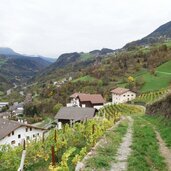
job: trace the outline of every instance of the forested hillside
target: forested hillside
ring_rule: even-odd
[[[7,80],[2,82],[1,81],[0,90],[3,91],[4,91],[13,86],[13,83],[17,83],[21,84],[23,82],[27,81],[27,80],[32,78],[37,73],[52,63],[50,62],[49,62],[39,57],[34,57],[26,56],[19,54],[15,52],[11,49],[7,48],[0,48],[0,74],[1,80]]]

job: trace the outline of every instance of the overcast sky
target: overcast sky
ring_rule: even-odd
[[[62,53],[67,52],[82,51],[87,52],[96,49],[100,49],[105,47],[115,49],[120,48],[130,41],[139,39],[145,36],[161,25],[171,20],[171,0],[0,0],[0,47],[9,47],[22,54],[36,55],[40,55],[56,57]]]

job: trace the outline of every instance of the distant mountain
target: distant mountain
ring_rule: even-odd
[[[115,50],[110,49],[106,48],[104,48],[100,50],[95,50],[88,52],[91,54],[97,56],[101,56],[106,55],[110,53],[113,53]]]
[[[7,81],[3,81],[5,84],[10,83],[12,86],[12,83],[19,83],[25,81],[26,81],[36,75],[36,73],[40,72],[41,71],[51,64],[53,62],[48,62],[48,61],[43,59],[40,57],[32,57],[19,54],[13,51],[12,49],[8,48],[0,48],[0,75],[1,81],[4,80],[9,80]],[[0,86],[0,90],[2,88],[1,84]]]
[[[161,26],[154,31],[152,33],[145,37],[140,40],[134,41],[125,45],[124,48],[127,48],[135,46],[142,46],[149,45],[155,43],[164,41],[168,39],[171,39],[171,21]]]
[[[57,79],[62,76],[67,75],[74,77],[75,73],[82,69],[95,65],[104,57],[116,51],[106,48],[104,48],[100,50],[95,50],[88,53],[80,52],[82,53],[75,52],[69,53],[65,53],[59,56],[57,60],[52,64],[46,68],[43,72],[39,73],[34,79],[33,81],[45,81],[49,80],[49,78],[53,79]],[[63,70],[62,73],[61,75],[61,70]]]
[[[88,53],[80,52],[82,53],[75,52],[69,53],[65,53],[59,56],[57,60],[51,65],[47,68],[51,70],[57,68],[63,68],[63,67],[71,65],[77,63],[77,64],[84,61],[84,62],[96,59],[97,57],[101,57],[114,52],[114,50],[106,48],[104,48],[100,50],[95,50]]]
[[[67,53],[63,54],[60,56],[59,57],[56,62],[51,66],[55,67],[53,66],[58,67],[63,67],[69,64],[71,64],[75,62],[80,58],[81,54],[76,52],[72,52],[74,53]]]
[[[19,54],[15,52],[15,51],[10,48],[4,47],[0,47],[0,54],[3,55],[19,55]]]

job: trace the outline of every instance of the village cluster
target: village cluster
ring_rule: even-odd
[[[112,102],[108,103],[105,101],[101,94],[91,94],[79,93],[75,93],[70,96],[70,103],[66,104],[66,107],[61,108],[55,117],[55,121],[58,129],[61,129],[63,124],[69,123],[71,126],[76,122],[85,121],[85,120],[93,118],[98,110],[107,105],[125,103],[130,101],[136,98],[136,93],[124,88],[115,88],[115,89],[111,91],[112,98]],[[24,103],[14,103],[10,108],[11,112],[0,112],[0,141],[0,145],[3,145],[8,144],[12,146],[17,146],[22,144],[24,140],[29,141],[42,138],[44,135],[48,130],[46,129],[37,127],[29,124],[25,121],[19,119],[18,121],[14,121],[9,119],[11,115],[18,115],[23,114],[24,107]],[[6,102],[0,102],[0,111],[3,110],[1,109],[10,103]]]

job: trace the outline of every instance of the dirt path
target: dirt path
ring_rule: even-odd
[[[78,162],[76,166],[75,171],[83,171],[85,169],[85,165],[86,161],[87,160],[91,157],[96,154],[96,150],[99,146],[104,145],[105,142],[106,144],[106,140],[104,136],[99,140],[100,141],[96,143],[96,144],[91,150],[84,158],[81,162]],[[126,119],[125,115],[124,117],[123,115],[120,120],[112,127],[107,130],[108,131],[109,131],[117,127],[118,127],[118,126],[122,121]]]
[[[171,150],[168,148],[163,140],[160,135],[159,132],[158,133],[155,129],[157,139],[159,144],[160,151],[163,157],[164,157],[169,171],[171,171]]]
[[[123,141],[120,146],[118,150],[116,158],[116,162],[112,164],[111,170],[109,171],[123,171],[127,170],[127,160],[131,152],[131,148],[130,147],[132,143],[132,133],[133,135],[132,131],[133,119],[130,117],[128,117],[129,123],[128,130],[124,138],[123,137]]]

